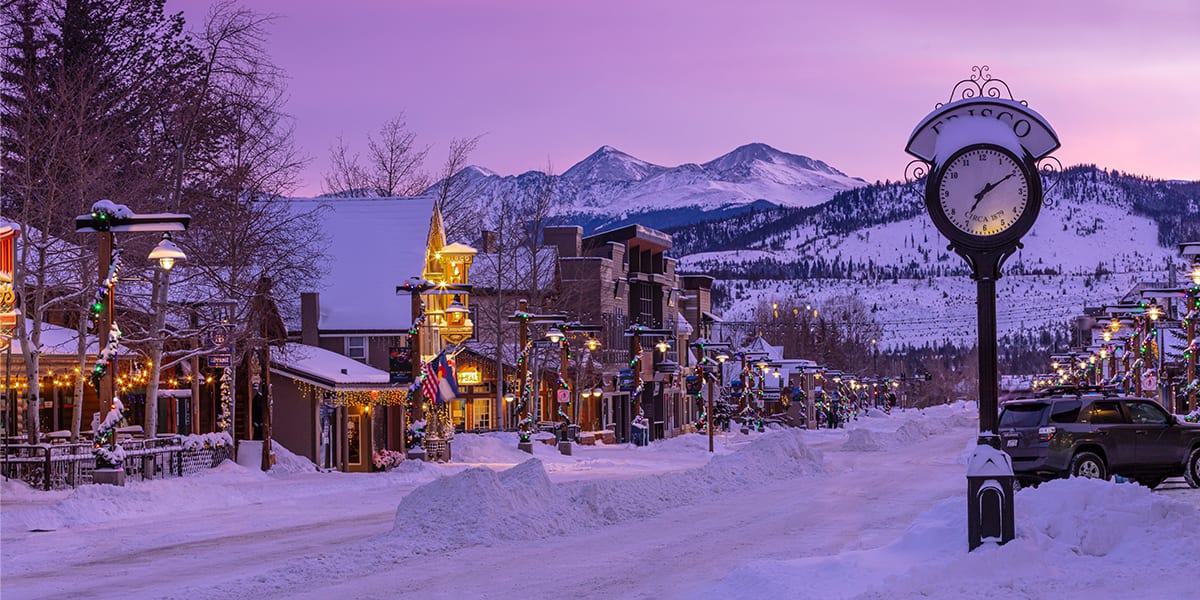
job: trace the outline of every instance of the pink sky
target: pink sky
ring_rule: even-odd
[[[328,164],[328,148],[339,133],[361,152],[368,132],[402,111],[421,142],[432,145],[429,168],[439,164],[452,137],[485,135],[471,161],[505,175],[550,166],[559,173],[605,144],[661,166],[707,161],[747,142],[764,142],[784,151],[810,156],[867,181],[902,178],[907,158],[902,149],[914,125],[980,63],[1053,124],[1064,145],[1055,155],[1066,165],[1088,163],[1166,179],[1200,179],[1200,3],[1194,0],[946,1],[797,0],[772,2],[627,1],[305,0],[255,0],[244,5],[278,15],[269,43],[274,59],[291,75],[289,109],[297,120],[296,141],[313,159],[296,194],[315,195]],[[168,10],[185,10],[193,25],[200,25],[209,0],[168,0]]]

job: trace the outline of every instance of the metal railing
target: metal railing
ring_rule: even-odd
[[[96,462],[91,442],[38,444],[14,443],[7,438],[0,449],[0,475],[6,478],[18,479],[30,485],[44,490],[73,488],[92,483]],[[119,443],[126,453],[122,465],[127,478],[158,479],[191,475],[216,466],[233,455],[232,448],[225,446],[190,448],[184,446],[179,435],[153,438],[123,440]]]

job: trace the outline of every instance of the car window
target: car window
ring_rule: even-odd
[[[1000,428],[1038,427],[1042,424],[1043,414],[1049,405],[1042,403],[1014,403],[1005,405],[1000,417]]]
[[[1070,400],[1055,403],[1052,408],[1050,421],[1057,423],[1073,423],[1078,420],[1082,404],[1079,400]]]
[[[1159,407],[1155,404],[1150,402],[1127,402],[1126,405],[1129,411],[1131,422],[1142,424],[1167,424],[1168,420],[1167,414]]]
[[[1090,409],[1088,417],[1088,422],[1095,424],[1114,424],[1125,423],[1125,419],[1120,411],[1119,404],[1114,401],[1100,401],[1094,403]]]

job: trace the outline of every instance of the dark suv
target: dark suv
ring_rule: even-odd
[[[1028,483],[1057,477],[1076,476],[1106,479],[1116,473],[1154,489],[1167,477],[1184,475],[1191,487],[1200,487],[1200,426],[1180,421],[1151,400],[1090,394],[1065,394],[1011,401],[1003,404],[998,426],[1002,447],[1011,457],[1014,471],[1019,480]]]

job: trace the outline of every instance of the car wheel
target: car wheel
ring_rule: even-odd
[[[1075,477],[1080,477],[1102,479],[1108,479],[1107,469],[1102,458],[1095,454],[1090,452],[1081,452],[1074,457],[1071,467],[1071,475]]]
[[[1135,480],[1138,484],[1142,485],[1150,489],[1154,489],[1160,485],[1167,477],[1164,475],[1155,475],[1153,476],[1146,476],[1136,477]]]
[[[1200,447],[1192,450],[1188,458],[1187,467],[1185,474],[1185,478],[1188,484],[1193,488],[1200,488]]]

